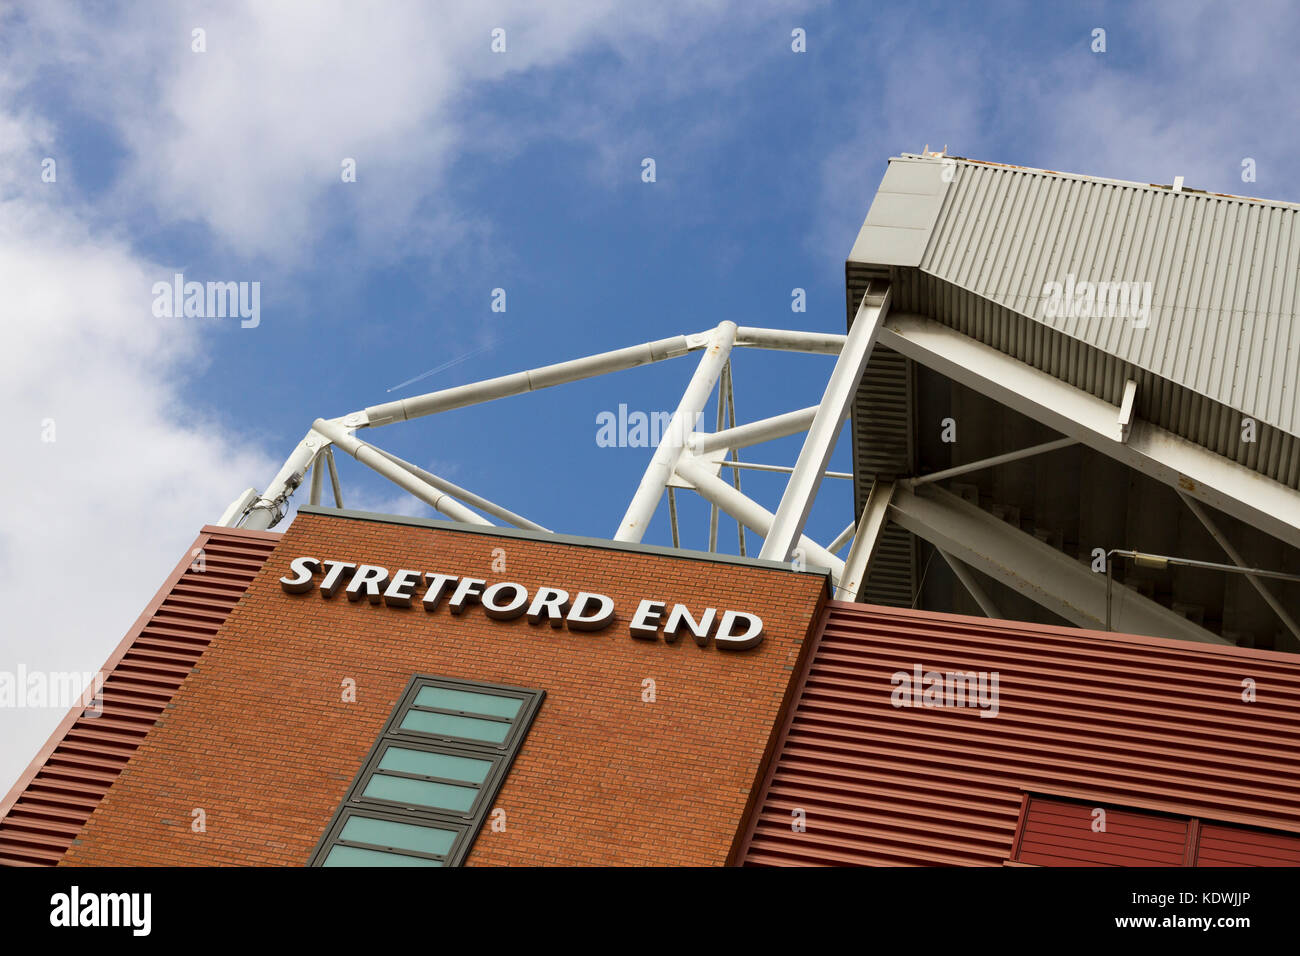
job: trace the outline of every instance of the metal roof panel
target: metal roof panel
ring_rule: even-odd
[[[943,157],[904,156],[893,159],[849,259],[850,265],[914,267],[952,286],[954,311],[975,312],[979,306],[959,301],[970,296],[1013,311],[1053,331],[1296,437],[1300,435],[1300,281],[1300,206],[1284,203]],[[1048,282],[1066,282],[1069,275],[1076,281],[1150,284],[1150,318],[1145,328],[1122,316],[1080,317],[1047,314],[1045,292]],[[1036,360],[1057,362],[1063,378],[1088,374],[1063,363],[1097,361],[1091,350],[1054,349]],[[946,162],[954,172],[951,183],[942,180]]]

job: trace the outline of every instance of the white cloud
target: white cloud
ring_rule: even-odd
[[[76,89],[120,133],[132,157],[115,197],[123,209],[142,204],[167,221],[201,222],[236,254],[292,264],[307,261],[315,238],[340,221],[357,230],[369,253],[408,254],[428,246],[431,228],[475,235],[489,227],[442,201],[449,164],[466,150],[512,151],[531,136],[581,139],[601,154],[617,138],[609,116],[633,110],[640,96],[689,96],[737,82],[743,70],[728,38],[738,30],[758,28],[787,3],[736,4],[733,0],[711,0],[686,6],[634,5],[607,0],[547,4],[518,0],[496,4],[392,2],[377,7],[342,1],[245,3],[150,5],[117,13],[89,29],[61,9],[31,8],[27,28],[42,59],[60,59],[77,80]],[[620,83],[566,91],[566,113],[574,100],[605,104],[566,129],[567,116],[515,126],[473,115],[466,103],[475,92],[506,76],[533,75],[575,55],[596,50],[618,60]],[[707,71],[674,69],[686,49],[710,45]],[[341,183],[341,164],[346,157],[356,161],[357,184]],[[506,29],[506,53],[491,52],[492,30]],[[192,52],[191,31],[205,30],[206,53]],[[637,68],[652,47],[654,69]]]
[[[182,320],[158,320],[151,315],[151,283],[165,270],[136,256],[121,238],[89,231],[60,201],[61,183],[39,182],[41,153],[21,122],[0,112],[0,169],[5,169],[0,214],[0,404],[6,410],[5,468],[0,469],[0,498],[7,502],[0,532],[0,589],[6,604],[5,630],[0,635],[0,670],[88,671],[100,666],[204,523],[214,520],[237,491],[273,468],[269,457],[239,445],[227,428],[201,410],[220,406],[184,392],[184,375],[202,356],[198,329]],[[0,711],[6,744],[0,751],[0,791],[5,791],[64,713],[55,709]]]

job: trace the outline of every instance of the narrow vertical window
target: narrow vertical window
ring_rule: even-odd
[[[309,862],[313,866],[454,866],[462,864],[544,697],[544,691],[418,675],[412,679]]]

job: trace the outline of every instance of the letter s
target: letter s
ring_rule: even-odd
[[[320,560],[309,557],[298,557],[291,562],[290,569],[295,576],[291,578],[286,576],[279,579],[284,591],[288,593],[304,593],[311,590],[314,576],[320,569]]]

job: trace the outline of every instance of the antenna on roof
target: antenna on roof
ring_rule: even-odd
[[[926,158],[941,158],[946,156],[947,147],[946,143],[942,150],[936,151],[930,151],[927,143],[922,152],[922,156]]]

